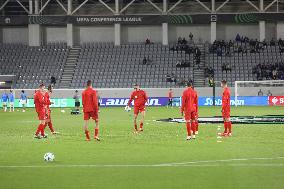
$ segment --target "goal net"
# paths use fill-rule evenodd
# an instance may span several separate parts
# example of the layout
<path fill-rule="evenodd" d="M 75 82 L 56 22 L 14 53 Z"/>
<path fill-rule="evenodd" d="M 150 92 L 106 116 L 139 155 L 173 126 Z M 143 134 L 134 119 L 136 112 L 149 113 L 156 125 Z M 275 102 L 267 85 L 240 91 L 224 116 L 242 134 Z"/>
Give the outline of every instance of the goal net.
<path fill-rule="evenodd" d="M 238 102 L 238 99 L 242 97 L 257 97 L 255 96 L 266 98 L 267 101 L 269 101 L 269 98 L 273 97 L 279 97 L 284 96 L 284 80 L 265 80 L 263 81 L 235 81 L 235 92 L 234 90 L 235 96 L 235 102 Z M 238 103 L 235 103 L 235 106 L 238 106 Z"/>

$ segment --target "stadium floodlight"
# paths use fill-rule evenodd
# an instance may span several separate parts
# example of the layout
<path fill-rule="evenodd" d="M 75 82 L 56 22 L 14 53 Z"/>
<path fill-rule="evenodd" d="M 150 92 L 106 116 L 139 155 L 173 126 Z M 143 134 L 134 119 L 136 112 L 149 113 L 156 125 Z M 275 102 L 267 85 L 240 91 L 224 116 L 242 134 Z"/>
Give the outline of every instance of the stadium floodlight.
<path fill-rule="evenodd" d="M 284 94 L 284 80 L 265 80 L 261 81 L 235 81 L 235 102 L 237 102 L 239 96 L 258 96 L 259 94 L 258 95 L 259 91 L 261 94 L 259 95 L 264 96 L 268 96 L 268 93 L 270 93 L 270 95 L 277 96 L 283 96 Z M 239 103 L 235 103 L 235 106 L 239 105 L 237 104 Z"/>

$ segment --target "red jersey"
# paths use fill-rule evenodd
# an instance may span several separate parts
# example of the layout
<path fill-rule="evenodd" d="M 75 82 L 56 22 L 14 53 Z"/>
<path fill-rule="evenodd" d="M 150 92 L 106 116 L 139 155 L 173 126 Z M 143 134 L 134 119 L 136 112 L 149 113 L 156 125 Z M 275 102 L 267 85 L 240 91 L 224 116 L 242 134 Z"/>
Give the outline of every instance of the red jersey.
<path fill-rule="evenodd" d="M 195 111 L 194 102 L 194 90 L 190 87 L 185 90 L 184 91 L 182 97 L 182 101 L 181 112 L 185 112 L 190 113 L 188 112 L 193 112 Z"/>
<path fill-rule="evenodd" d="M 228 111 L 230 111 L 230 89 L 227 87 L 225 88 L 224 89 L 222 97 L 222 108 L 224 111 L 224 109 Z"/>
<path fill-rule="evenodd" d="M 97 112 L 98 110 L 98 104 L 97 93 L 93 88 L 89 87 L 83 91 L 82 94 L 82 100 L 83 108 L 83 112 Z"/>
<path fill-rule="evenodd" d="M 45 93 L 45 95 L 46 107 L 49 111 L 50 110 L 51 100 L 50 102 L 50 97 L 48 92 Z"/>
<path fill-rule="evenodd" d="M 34 101 L 36 112 L 40 112 L 44 110 L 46 103 L 45 99 L 45 95 L 43 94 L 38 90 L 34 95 Z"/>
<path fill-rule="evenodd" d="M 173 92 L 171 90 L 168 94 L 168 98 L 171 99 L 173 98 Z"/>
<path fill-rule="evenodd" d="M 198 110 L 198 96 L 197 91 L 193 90 L 194 94 L 194 103 L 193 101 L 194 105 L 193 103 L 195 110 L 194 110 L 197 114 Z"/>
<path fill-rule="evenodd" d="M 128 105 L 129 107 L 133 99 L 134 101 L 134 106 L 137 107 L 145 106 L 145 105 L 147 102 L 148 98 L 145 91 L 141 90 L 139 90 L 135 91 L 137 90 L 133 91 L 128 102 Z"/>

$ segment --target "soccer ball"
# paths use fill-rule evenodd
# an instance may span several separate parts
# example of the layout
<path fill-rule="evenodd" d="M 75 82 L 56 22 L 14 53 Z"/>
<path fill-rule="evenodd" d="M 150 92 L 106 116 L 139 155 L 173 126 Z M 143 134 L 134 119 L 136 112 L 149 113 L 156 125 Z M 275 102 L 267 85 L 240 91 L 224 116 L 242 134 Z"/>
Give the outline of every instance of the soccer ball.
<path fill-rule="evenodd" d="M 127 106 L 125 107 L 125 111 L 129 112 L 130 110 L 131 112 L 131 107 Z"/>
<path fill-rule="evenodd" d="M 44 161 L 54 161 L 55 157 L 53 153 L 49 152 L 45 154 L 44 157 Z"/>

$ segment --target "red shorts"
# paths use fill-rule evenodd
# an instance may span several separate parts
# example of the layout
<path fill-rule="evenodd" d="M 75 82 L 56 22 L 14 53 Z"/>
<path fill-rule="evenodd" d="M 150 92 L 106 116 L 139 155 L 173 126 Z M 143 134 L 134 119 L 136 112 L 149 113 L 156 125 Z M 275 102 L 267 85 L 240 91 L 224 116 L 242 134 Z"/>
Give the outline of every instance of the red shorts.
<path fill-rule="evenodd" d="M 223 110 L 222 113 L 222 117 L 225 118 L 230 118 L 230 111 Z"/>
<path fill-rule="evenodd" d="M 37 113 L 38 115 L 38 119 L 41 120 L 45 120 L 46 118 L 46 114 L 44 110 L 42 111 L 38 111 Z"/>
<path fill-rule="evenodd" d="M 195 112 L 185 112 L 184 114 L 184 118 L 186 121 L 193 120 L 197 118 L 197 113 Z"/>
<path fill-rule="evenodd" d="M 98 112 L 84 112 L 84 120 L 89 120 L 91 117 L 93 120 L 97 120 L 98 118 Z"/>
<path fill-rule="evenodd" d="M 142 112 L 145 111 L 145 106 L 136 106 L 138 107 L 134 107 L 134 114 L 137 115 L 137 114 Z"/>

